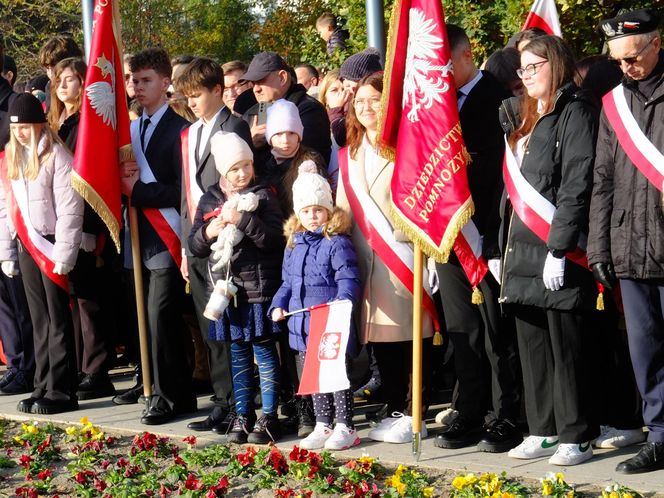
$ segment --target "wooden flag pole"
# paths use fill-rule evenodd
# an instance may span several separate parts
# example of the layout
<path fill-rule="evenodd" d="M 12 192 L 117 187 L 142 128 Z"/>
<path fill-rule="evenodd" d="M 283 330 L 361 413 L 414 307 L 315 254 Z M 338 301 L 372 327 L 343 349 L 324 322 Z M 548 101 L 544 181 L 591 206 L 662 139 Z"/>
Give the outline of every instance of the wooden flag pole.
<path fill-rule="evenodd" d="M 138 218 L 137 209 L 130 205 L 129 208 L 129 223 L 131 239 L 133 271 L 136 306 L 140 348 L 141 364 L 143 384 L 143 392 L 146 399 L 146 407 L 147 409 L 152 393 L 151 366 L 149 340 L 145 310 L 143 281 L 142 272 L 142 263 L 140 251 L 140 242 L 138 228 Z"/>
<path fill-rule="evenodd" d="M 421 450 L 422 408 L 422 339 L 423 279 L 423 256 L 420 246 L 414 242 L 414 267 L 413 290 L 413 331 L 412 354 L 412 429 L 413 433 L 412 446 L 412 452 L 418 462 L 422 451 Z"/>

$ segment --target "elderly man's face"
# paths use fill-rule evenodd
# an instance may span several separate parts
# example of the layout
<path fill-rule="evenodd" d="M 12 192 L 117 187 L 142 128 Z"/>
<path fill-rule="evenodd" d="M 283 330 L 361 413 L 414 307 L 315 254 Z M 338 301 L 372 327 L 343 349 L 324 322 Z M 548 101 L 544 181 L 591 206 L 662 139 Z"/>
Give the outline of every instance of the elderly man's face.
<path fill-rule="evenodd" d="M 646 78 L 657 65 L 661 43 L 659 36 L 653 36 L 649 38 L 639 35 L 634 35 L 630 36 L 625 36 L 609 41 L 608 44 L 611 58 L 617 62 L 625 75 L 634 80 L 641 80 Z"/>
<path fill-rule="evenodd" d="M 285 96 L 289 86 L 289 77 L 287 72 L 283 70 L 278 71 L 274 71 L 261 80 L 254 82 L 253 89 L 257 102 L 273 102 Z"/>

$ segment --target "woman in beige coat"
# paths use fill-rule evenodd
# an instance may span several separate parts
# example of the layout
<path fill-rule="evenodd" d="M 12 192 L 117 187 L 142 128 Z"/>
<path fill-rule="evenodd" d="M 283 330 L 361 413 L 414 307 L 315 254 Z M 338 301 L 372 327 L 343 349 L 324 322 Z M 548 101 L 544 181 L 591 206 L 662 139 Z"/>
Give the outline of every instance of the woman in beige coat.
<path fill-rule="evenodd" d="M 372 74 L 360 80 L 347 121 L 347 147 L 339 151 L 340 169 L 336 204 L 350 213 L 354 221 L 352 239 L 357 253 L 364 288 L 360 311 L 358 332 L 363 344 L 372 344 L 384 388 L 384 395 L 390 415 L 368 434 L 370 438 L 378 441 L 403 443 L 412 441 L 411 397 L 412 323 L 413 295 L 380 257 L 386 258 L 385 252 L 376 252 L 377 244 L 370 242 L 358 221 L 366 220 L 375 234 L 379 233 L 387 246 L 394 252 L 389 256 L 412 261 L 412 249 L 401 233 L 392 226 L 390 215 L 390 187 L 394 166 L 392 162 L 379 156 L 375 150 L 378 116 L 382 91 L 382 72 Z M 425 318 L 423 329 L 425 340 L 424 350 L 428 352 L 433 333 L 431 320 Z M 426 427 L 422 426 L 422 436 L 426 436 Z"/>

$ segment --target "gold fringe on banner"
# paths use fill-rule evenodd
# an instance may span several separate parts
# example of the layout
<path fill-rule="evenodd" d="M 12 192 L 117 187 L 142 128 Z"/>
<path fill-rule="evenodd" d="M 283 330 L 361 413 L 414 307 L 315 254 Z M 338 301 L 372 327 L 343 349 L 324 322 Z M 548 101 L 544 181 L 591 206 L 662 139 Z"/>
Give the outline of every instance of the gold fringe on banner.
<path fill-rule="evenodd" d="M 597 297 L 596 305 L 596 309 L 600 311 L 604 311 L 605 309 L 604 296 L 603 292 L 600 292 Z"/>
<path fill-rule="evenodd" d="M 482 293 L 477 287 L 473 287 L 471 300 L 472 304 L 479 305 L 484 303 L 484 297 Z"/>
<path fill-rule="evenodd" d="M 433 345 L 436 346 L 442 346 L 443 344 L 443 338 L 440 332 L 441 331 L 435 331 L 433 338 Z"/>
<path fill-rule="evenodd" d="M 120 246 L 119 233 L 120 229 L 119 222 L 111 212 L 106 204 L 93 187 L 74 170 L 72 170 L 71 178 L 72 186 L 93 209 L 106 225 L 109 231 L 118 253 L 120 252 Z"/>

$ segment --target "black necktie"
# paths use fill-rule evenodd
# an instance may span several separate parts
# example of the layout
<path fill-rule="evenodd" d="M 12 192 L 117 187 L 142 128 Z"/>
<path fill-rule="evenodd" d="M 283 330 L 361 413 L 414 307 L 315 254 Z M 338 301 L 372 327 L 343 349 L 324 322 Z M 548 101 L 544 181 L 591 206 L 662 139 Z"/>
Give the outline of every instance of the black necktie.
<path fill-rule="evenodd" d="M 140 138 L 141 142 L 141 147 L 144 152 L 145 150 L 145 137 L 147 129 L 151 122 L 149 118 L 145 118 L 142 122 L 142 129 Z"/>

